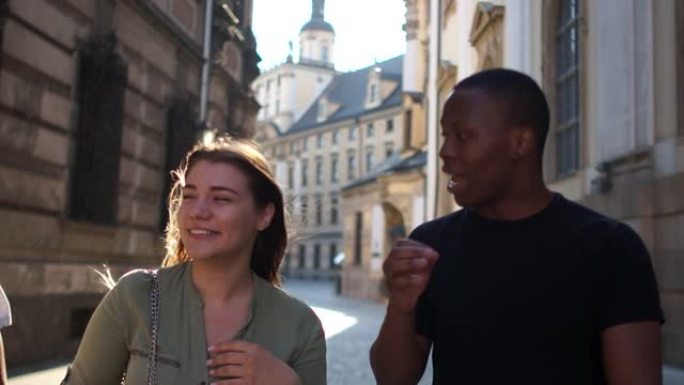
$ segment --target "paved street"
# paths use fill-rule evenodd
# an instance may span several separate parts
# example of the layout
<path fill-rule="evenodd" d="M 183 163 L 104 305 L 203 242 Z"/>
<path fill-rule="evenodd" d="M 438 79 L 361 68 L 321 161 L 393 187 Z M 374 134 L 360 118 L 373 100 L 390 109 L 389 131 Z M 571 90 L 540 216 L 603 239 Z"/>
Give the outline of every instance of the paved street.
<path fill-rule="evenodd" d="M 286 284 L 287 290 L 304 300 L 313 307 L 321 319 L 327 336 L 328 358 L 328 385 L 370 385 L 375 384 L 370 368 L 368 354 L 370 346 L 376 336 L 384 316 L 384 305 L 372 302 L 341 297 L 334 295 L 334 287 L 328 282 L 292 281 Z M 424 378 L 419 385 L 426 385 L 431 382 Z M 431 368 L 427 369 L 431 374 Z"/>
<path fill-rule="evenodd" d="M 290 281 L 285 284 L 286 289 L 311 305 L 320 317 L 326 332 L 328 347 L 328 385 L 371 385 L 375 383 L 369 366 L 368 353 L 370 345 L 376 336 L 384 315 L 384 308 L 382 304 L 336 296 L 331 282 L 299 281 Z M 64 362 L 53 362 L 24 369 L 20 372 L 11 372 L 9 385 L 41 385 L 58 384 L 62 377 L 66 366 Z M 684 370 L 664 369 L 664 385 L 684 385 Z M 421 380 L 420 385 L 428 385 L 432 368 L 428 367 L 426 377 Z"/>

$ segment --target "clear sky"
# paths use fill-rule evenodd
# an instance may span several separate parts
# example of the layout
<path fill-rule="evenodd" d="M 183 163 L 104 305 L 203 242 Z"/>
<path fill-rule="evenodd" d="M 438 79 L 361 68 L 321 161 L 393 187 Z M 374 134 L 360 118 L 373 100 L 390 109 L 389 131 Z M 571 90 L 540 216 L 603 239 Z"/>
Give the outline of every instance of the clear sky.
<path fill-rule="evenodd" d="M 325 0 L 325 19 L 333 26 L 336 35 L 335 48 L 335 65 L 337 70 L 344 71 L 352 70 L 372 65 L 375 59 L 382 61 L 403 54 L 405 50 L 405 34 L 402 28 L 405 21 L 405 0 Z M 253 31 L 257 40 L 257 50 L 262 59 L 259 65 L 262 70 L 270 68 L 285 61 L 288 54 L 288 41 L 293 40 L 293 57 L 297 62 L 299 49 L 299 30 L 311 17 L 312 0 L 254 0 L 253 17 Z"/>

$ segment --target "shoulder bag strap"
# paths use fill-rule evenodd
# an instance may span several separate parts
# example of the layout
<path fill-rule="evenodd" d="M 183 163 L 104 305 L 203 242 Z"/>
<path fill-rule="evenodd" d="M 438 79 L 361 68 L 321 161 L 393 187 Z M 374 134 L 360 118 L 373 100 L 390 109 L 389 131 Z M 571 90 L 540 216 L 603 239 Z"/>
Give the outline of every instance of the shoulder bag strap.
<path fill-rule="evenodd" d="M 157 385 L 157 346 L 160 309 L 160 291 L 157 270 L 152 270 L 150 273 L 152 280 L 152 287 L 150 293 L 150 351 L 149 360 L 147 366 L 147 385 Z"/>

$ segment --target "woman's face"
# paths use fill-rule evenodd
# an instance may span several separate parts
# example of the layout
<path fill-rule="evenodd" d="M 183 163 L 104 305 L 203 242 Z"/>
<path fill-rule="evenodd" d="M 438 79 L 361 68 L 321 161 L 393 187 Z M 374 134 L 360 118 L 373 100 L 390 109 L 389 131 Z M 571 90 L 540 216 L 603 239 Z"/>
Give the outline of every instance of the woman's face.
<path fill-rule="evenodd" d="M 197 260 L 219 258 L 243 259 L 249 263 L 254 242 L 259 231 L 267 228 L 273 214 L 272 203 L 264 208 L 257 207 L 253 194 L 249 188 L 248 177 L 237 167 L 229 163 L 200 160 L 191 167 L 186 176 L 185 184 L 182 188 L 182 197 L 178 215 L 178 223 L 181 234 L 181 240 L 190 259 Z"/>

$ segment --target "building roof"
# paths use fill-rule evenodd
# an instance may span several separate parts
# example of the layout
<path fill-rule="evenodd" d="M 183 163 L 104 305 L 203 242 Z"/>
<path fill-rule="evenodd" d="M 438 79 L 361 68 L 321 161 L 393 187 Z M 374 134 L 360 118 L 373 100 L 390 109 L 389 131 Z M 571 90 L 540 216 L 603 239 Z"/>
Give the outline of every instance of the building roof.
<path fill-rule="evenodd" d="M 364 176 L 354 180 L 342 187 L 342 190 L 347 190 L 371 183 L 377 180 L 380 176 L 403 172 L 423 167 L 427 164 L 427 152 L 420 150 L 406 157 L 402 157 L 400 153 L 396 153 L 377 165 L 371 172 Z"/>
<path fill-rule="evenodd" d="M 331 24 L 322 19 L 311 19 L 301 28 L 300 33 L 305 31 L 312 30 L 320 30 L 335 33 L 333 28 Z"/>
<path fill-rule="evenodd" d="M 325 0 L 312 0 L 312 9 L 311 20 L 304 25 L 299 33 L 309 30 L 317 30 L 328 31 L 334 33 L 333 27 L 328 23 L 324 19 L 324 14 Z"/>
<path fill-rule="evenodd" d="M 289 135 L 299 133 L 342 120 L 353 118 L 361 115 L 394 107 L 400 106 L 402 102 L 401 94 L 402 88 L 403 55 L 358 70 L 336 75 L 327 87 L 302 116 L 284 135 Z M 376 66 L 381 68 L 381 78 L 396 81 L 397 87 L 382 102 L 379 106 L 369 109 L 365 108 L 366 93 L 369 74 Z M 324 96 L 328 102 L 339 105 L 338 109 L 324 121 L 317 122 L 319 102 Z"/>

